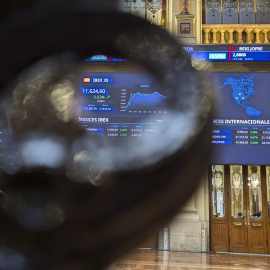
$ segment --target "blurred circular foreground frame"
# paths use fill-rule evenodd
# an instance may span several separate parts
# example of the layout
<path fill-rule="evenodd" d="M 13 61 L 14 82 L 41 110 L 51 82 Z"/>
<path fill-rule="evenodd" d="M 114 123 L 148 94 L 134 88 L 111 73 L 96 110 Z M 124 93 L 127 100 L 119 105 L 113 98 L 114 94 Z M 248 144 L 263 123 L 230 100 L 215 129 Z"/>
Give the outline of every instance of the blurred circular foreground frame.
<path fill-rule="evenodd" d="M 211 98 L 208 90 L 206 90 L 199 75 L 192 67 L 188 57 L 172 37 L 163 30 L 139 18 L 119 13 L 93 13 L 76 10 L 46 9 L 37 8 L 30 11 L 23 11 L 0 25 L 1 34 L 0 43 L 0 84 L 1 90 L 14 81 L 18 74 L 36 62 L 50 56 L 60 56 L 68 52 L 76 55 L 77 60 L 82 61 L 90 56 L 100 54 L 129 59 L 142 65 L 157 77 L 161 83 L 171 94 L 170 105 L 172 117 L 170 123 L 165 124 L 164 131 L 185 121 L 191 125 L 182 128 L 182 134 L 174 134 L 167 146 L 174 144 L 173 150 L 151 163 L 135 167 L 122 167 L 110 173 L 111 183 L 105 187 L 93 187 L 89 184 L 72 182 L 63 174 L 56 175 L 37 170 L 10 175 L 3 173 L 0 184 L 1 190 L 19 191 L 29 185 L 34 191 L 36 186 L 53 191 L 58 197 L 67 199 L 70 208 L 66 219 L 58 228 L 42 231 L 36 231 L 23 227 L 7 215 L 4 206 L 0 211 L 1 218 L 0 229 L 0 256 L 16 257 L 18 263 L 14 269 L 41 270 L 101 269 L 138 244 L 170 219 L 188 199 L 196 188 L 205 171 L 210 153 L 211 105 Z M 11 269 L 15 265 L 9 266 L 7 263 L 4 269 Z M 140 159 L 140 157 L 135 157 L 133 164 Z"/>

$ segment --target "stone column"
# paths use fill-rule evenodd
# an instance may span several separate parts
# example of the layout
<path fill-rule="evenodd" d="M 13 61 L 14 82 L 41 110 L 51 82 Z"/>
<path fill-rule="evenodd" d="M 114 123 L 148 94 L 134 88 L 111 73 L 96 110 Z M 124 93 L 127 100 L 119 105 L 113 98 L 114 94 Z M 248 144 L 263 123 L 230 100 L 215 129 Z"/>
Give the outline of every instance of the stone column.
<path fill-rule="evenodd" d="M 250 44 L 251 42 L 252 44 L 251 37 L 251 33 L 253 29 L 249 28 L 247 28 L 245 29 L 246 35 L 246 43 Z"/>
<path fill-rule="evenodd" d="M 211 28 L 204 28 L 203 31 L 205 35 L 204 42 L 204 44 L 209 44 L 209 36 L 208 38 L 209 33 L 211 30 Z"/>
<path fill-rule="evenodd" d="M 166 0 L 166 9 L 167 7 L 166 16 L 166 27 L 168 32 L 172 35 L 174 35 L 175 31 L 175 15 L 179 14 L 179 10 L 180 10 L 179 4 L 180 4 L 178 0 Z"/>
<path fill-rule="evenodd" d="M 190 14 L 190 0 L 181 0 L 182 2 L 182 6 L 180 15 L 181 14 Z"/>
<path fill-rule="evenodd" d="M 170 227 L 170 251 L 182 251 L 197 252 L 201 252 L 201 223 L 199 219 L 199 215 L 197 214 L 197 210 L 195 207 L 194 195 L 189 199 L 189 200 L 184 206 L 181 210 L 181 213 L 171 222 Z"/>
<path fill-rule="evenodd" d="M 233 32 L 234 34 L 235 29 L 229 28 L 231 29 L 226 30 L 229 31 L 230 37 L 228 43 L 231 43 L 229 44 L 234 43 Z"/>
<path fill-rule="evenodd" d="M 270 29 L 263 29 L 263 33 L 265 34 L 264 43 L 269 43 L 268 34 L 268 33 L 270 30 Z"/>
<path fill-rule="evenodd" d="M 236 30 L 238 34 L 238 38 L 237 43 L 243 43 L 242 35 L 243 29 L 238 29 Z"/>
<path fill-rule="evenodd" d="M 255 29 L 254 31 L 256 34 L 256 39 L 255 43 L 257 44 L 261 43 L 260 39 L 260 35 L 261 29 Z"/>
<path fill-rule="evenodd" d="M 220 29 L 221 37 L 220 45 L 221 44 L 226 44 L 225 37 L 225 29 Z"/>
<path fill-rule="evenodd" d="M 199 219 L 198 215 L 196 213 L 197 209 L 195 207 L 195 199 L 193 194 L 191 197 L 186 203 L 181 210 L 182 213 L 185 213 L 184 215 L 182 214 L 182 216 L 186 216 L 186 219 Z"/>
<path fill-rule="evenodd" d="M 204 251 L 209 251 L 207 246 L 209 242 L 208 240 L 209 232 L 208 230 L 209 226 L 209 189 L 208 176 L 206 175 L 196 191 L 182 208 L 181 211 L 170 224 L 170 250 L 173 251 L 199 252 Z"/>
<path fill-rule="evenodd" d="M 196 0 L 195 3 L 196 3 L 195 8 L 196 6 L 196 25 L 197 31 L 196 29 L 197 42 L 198 44 L 203 43 L 203 39 L 202 22 L 202 12 L 203 14 L 202 7 L 202 0 Z M 191 3 L 191 13 L 192 11 L 192 1 Z"/>
<path fill-rule="evenodd" d="M 212 29 L 212 31 L 211 31 L 213 34 L 213 39 L 212 44 L 218 44 L 218 42 L 216 38 L 216 35 L 218 31 L 218 29 L 214 29 L 216 28 Z"/>

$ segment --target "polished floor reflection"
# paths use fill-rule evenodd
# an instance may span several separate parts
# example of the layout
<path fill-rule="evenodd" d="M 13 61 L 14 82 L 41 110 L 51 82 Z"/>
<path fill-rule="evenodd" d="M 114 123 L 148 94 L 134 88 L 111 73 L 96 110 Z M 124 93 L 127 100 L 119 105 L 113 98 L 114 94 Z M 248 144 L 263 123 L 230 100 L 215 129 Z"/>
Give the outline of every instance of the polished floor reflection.
<path fill-rule="evenodd" d="M 125 270 L 129 269 L 133 270 L 140 269 L 174 270 L 184 270 L 215 269 L 215 270 L 220 269 L 224 270 L 228 269 L 232 270 L 257 269 L 255 270 L 266 269 L 270 269 L 270 256 L 245 255 L 233 254 L 222 254 L 200 253 L 174 252 L 143 250 L 137 250 L 124 258 L 119 260 L 108 268 L 107 270 Z"/>

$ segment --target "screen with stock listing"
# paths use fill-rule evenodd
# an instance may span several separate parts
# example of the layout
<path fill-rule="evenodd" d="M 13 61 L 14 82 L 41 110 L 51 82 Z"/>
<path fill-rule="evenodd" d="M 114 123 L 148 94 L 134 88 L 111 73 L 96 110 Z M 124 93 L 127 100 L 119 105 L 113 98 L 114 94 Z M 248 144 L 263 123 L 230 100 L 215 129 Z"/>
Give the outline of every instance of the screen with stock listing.
<path fill-rule="evenodd" d="M 216 109 L 213 121 L 212 140 L 214 147 L 214 154 L 212 157 L 212 163 L 217 164 L 270 164 L 270 105 L 270 94 L 269 90 L 270 80 L 270 73 L 212 73 L 212 82 L 215 98 L 214 105 Z"/>
<path fill-rule="evenodd" d="M 111 67 L 120 62 L 124 64 L 125 60 L 101 56 L 97 56 L 87 60 L 91 62 L 106 62 L 110 68 L 105 72 L 82 72 L 79 79 L 80 91 L 80 101 L 83 113 L 78 119 L 89 133 L 94 135 L 110 137 L 110 139 L 119 140 L 119 138 L 142 137 L 146 133 L 153 133 L 162 123 L 166 117 L 166 103 L 167 97 L 166 92 L 152 75 L 144 72 L 136 72 L 124 69 L 112 71 Z M 211 140 L 214 151 L 210 163 L 215 164 L 269 164 L 270 142 L 270 93 L 268 89 L 270 84 L 270 73 L 263 73 L 255 72 L 251 73 L 237 72 L 210 73 L 214 98 L 214 104 L 215 110 L 212 129 Z"/>
<path fill-rule="evenodd" d="M 96 63 L 101 64 L 101 68 L 97 71 L 85 71 L 80 73 L 79 80 L 79 92 L 78 99 L 82 109 L 82 113 L 79 118 L 79 121 L 88 132 L 93 135 L 108 137 L 111 139 L 116 140 L 133 137 L 141 137 L 147 134 L 152 134 L 161 125 L 165 118 L 166 114 L 166 100 L 167 98 L 165 90 L 160 86 L 158 80 L 148 72 L 144 72 L 127 67 L 128 62 L 124 60 L 105 56 L 94 56 L 86 61 L 91 70 L 91 66 L 95 66 Z"/>
<path fill-rule="evenodd" d="M 211 139 L 214 152 L 210 162 L 212 164 L 251 164 L 270 165 L 270 105 L 269 107 L 270 95 L 269 89 L 270 81 L 270 76 L 269 69 L 264 64 L 264 70 L 260 62 L 270 62 L 270 46 L 263 44 L 241 44 L 223 45 L 192 45 L 183 47 L 190 55 L 193 61 L 208 61 L 213 62 L 213 70 L 215 70 L 215 62 L 222 62 L 218 69 L 224 72 L 211 73 L 211 80 L 214 97 L 214 105 L 215 109 Z M 251 71 L 247 73 L 241 72 L 244 65 L 240 62 L 245 62 L 245 69 Z M 228 70 L 236 71 L 229 74 Z M 234 63 L 233 68 L 231 68 L 231 63 Z M 235 65 L 239 62 L 239 66 Z"/>
<path fill-rule="evenodd" d="M 187 46 L 183 47 L 191 56 L 194 60 L 200 61 L 223 62 L 251 62 L 255 61 L 260 62 L 270 62 L 270 45 L 258 45 L 236 44 L 234 45 L 197 45 Z"/>

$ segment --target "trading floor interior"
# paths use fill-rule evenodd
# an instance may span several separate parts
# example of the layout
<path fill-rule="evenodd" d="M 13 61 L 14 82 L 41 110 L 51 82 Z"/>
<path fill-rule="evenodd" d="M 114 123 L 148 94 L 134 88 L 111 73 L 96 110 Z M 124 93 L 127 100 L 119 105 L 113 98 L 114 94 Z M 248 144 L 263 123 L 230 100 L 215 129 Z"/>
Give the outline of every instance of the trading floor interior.
<path fill-rule="evenodd" d="M 254 1 L 207 0 L 181 1 L 168 0 L 162 2 L 162 9 L 155 13 L 154 8 L 149 6 L 146 13 L 141 9 L 134 10 L 135 5 L 121 5 L 124 11 L 146 18 L 153 23 L 158 24 L 176 37 L 180 42 L 185 43 L 184 47 L 191 55 L 195 69 L 199 61 L 211 62 L 212 79 L 213 89 L 217 98 L 216 108 L 223 107 L 214 117 L 212 140 L 215 150 L 215 156 L 210 163 L 208 170 L 202 177 L 201 183 L 190 199 L 175 218 L 141 245 L 141 248 L 159 249 L 168 251 L 153 251 L 138 250 L 113 265 L 110 269 L 268 269 L 270 260 L 270 179 L 269 168 L 270 162 L 268 145 L 269 123 L 268 104 L 262 110 L 255 106 L 250 114 L 248 107 L 254 105 L 260 98 L 258 94 L 268 90 L 270 79 L 269 48 L 270 16 L 270 3 L 262 0 Z M 233 105 L 241 106 L 242 115 L 237 112 L 238 108 Z M 231 92 L 225 97 L 225 90 Z M 254 123 L 263 118 L 262 122 Z M 241 88 L 245 93 L 243 98 Z M 197 45 L 204 45 L 204 49 Z M 254 51 L 259 52 L 256 57 Z"/>
<path fill-rule="evenodd" d="M 179 54 L 183 58 L 189 73 L 185 78 L 186 91 L 183 100 L 175 95 L 174 100 L 180 100 L 189 113 L 181 115 L 184 125 L 165 129 L 175 135 L 164 139 L 166 143 L 161 156 L 155 155 L 159 150 L 159 141 L 153 142 L 148 140 L 145 148 L 139 149 L 134 140 L 161 130 L 168 117 L 166 104 L 172 101 L 172 95 L 166 100 L 166 89 L 162 89 L 157 78 L 148 77 L 124 58 L 116 58 L 112 55 L 93 55 L 83 59 L 75 95 L 72 83 L 76 80 L 71 76 L 56 85 L 54 76 L 44 72 L 44 85 L 37 83 L 33 75 L 25 85 L 20 79 L 10 99 L 17 110 L 5 123 L 23 131 L 21 152 L 16 152 L 21 142 L 17 140 L 11 148 L 9 143 L 14 138 L 5 135 L 11 131 L 0 123 L 1 131 L 0 145 L 6 152 L 0 154 L 1 167 L 8 180 L 21 172 L 32 173 L 31 168 L 42 168 L 48 166 L 50 185 L 69 207 L 63 208 L 47 203 L 52 199 L 42 188 L 47 179 L 40 177 L 42 184 L 40 193 L 30 193 L 35 189 L 27 188 L 24 195 L 12 193 L 13 184 L 21 189 L 26 188 L 19 181 L 8 186 L 8 192 L 12 190 L 10 197 L 16 199 L 21 208 L 15 204 L 0 210 L 12 213 L 5 221 L 2 232 L 3 238 L 8 235 L 16 245 L 21 237 L 22 249 L 40 248 L 40 258 L 30 257 L 35 262 L 44 255 L 55 241 L 54 253 L 49 263 L 54 262 L 58 247 L 73 251 L 74 261 L 81 256 L 89 263 L 107 252 L 105 243 L 109 243 L 108 251 L 119 256 L 117 240 L 122 241 L 119 250 L 123 249 L 125 240 L 130 236 L 134 244 L 144 233 L 149 235 L 132 251 L 110 265 L 107 270 L 134 270 L 143 269 L 174 270 L 219 269 L 227 270 L 258 269 L 270 269 L 270 72 L 270 0 L 118 0 L 118 6 L 121 11 L 140 17 L 150 30 L 157 26 L 157 33 L 173 35 L 176 52 L 170 59 Z M 46 112 L 51 109 L 62 125 L 56 128 L 60 135 L 80 125 L 80 134 L 63 141 L 54 136 L 47 138 L 47 124 L 54 133 L 56 129 Z M 32 42 L 18 30 L 16 36 L 33 46 L 49 40 L 48 45 L 56 46 L 49 31 Z M 112 38 L 114 45 L 125 48 L 137 44 L 136 53 L 141 44 L 138 37 L 128 40 L 122 33 L 116 43 Z M 62 180 L 54 175 L 58 163 L 65 168 L 64 176 L 70 180 L 67 185 L 68 196 L 62 196 Z M 37 133 L 38 139 L 28 145 L 28 128 L 36 131 L 36 125 L 41 125 L 41 134 Z M 183 63 L 177 59 L 171 73 L 166 78 L 168 88 L 175 83 L 170 77 L 172 73 L 183 69 Z M 13 270 L 7 267 L 2 267 L 5 253 L 17 258 L 16 252 L 9 249 L 3 251 L 0 247 L 0 269 Z M 60 73 L 66 64 L 64 60 L 74 58 L 67 53 L 59 68 L 49 61 L 46 65 Z M 124 147 L 120 149 L 111 144 L 130 138 L 128 152 Z M 184 165 L 168 161 L 178 151 L 183 150 L 181 157 Z M 205 139 L 207 135 L 203 128 L 209 132 L 208 140 L 193 145 L 197 131 Z M 54 82 L 49 94 L 43 95 L 43 89 L 47 84 L 47 75 Z M 179 181 L 171 176 L 178 165 L 184 173 Z M 173 103 L 172 118 L 178 118 L 179 104 Z M 135 188 L 126 179 L 126 163 L 131 172 L 130 176 Z M 159 165 L 154 179 L 150 166 L 155 162 Z M 66 236 L 56 230 L 63 224 L 67 224 Z M 149 47 L 149 58 L 159 61 L 160 55 L 154 55 Z M 201 147 L 206 149 L 202 158 L 194 153 Z M 179 134 L 190 130 L 186 140 L 181 141 Z M 192 86 L 190 74 L 196 74 L 196 88 Z M 169 164 L 170 171 L 166 174 L 159 168 Z M 6 71 L 0 76 L 6 84 L 9 79 Z M 193 155 L 182 155 L 192 145 Z M 24 183 L 36 184 L 34 175 Z M 183 104 L 186 96 L 192 96 L 192 102 Z M 72 23 L 63 19 L 62 28 L 66 24 L 73 28 Z M 100 27 L 109 28 L 99 17 Z M 0 105 L 1 109 L 13 112 L 8 106 Z M 14 220 L 19 220 L 18 226 L 10 226 Z M 72 269 L 71 264 L 65 268 L 57 267 L 52 269 Z M 32 198 L 37 204 L 29 209 Z M 196 124 L 186 121 L 190 115 Z M 17 62 L 23 57 L 24 53 L 19 52 Z M 141 51 L 137 55 L 146 62 Z M 72 222 L 64 222 L 73 214 Z M 27 160 L 27 153 L 36 153 Z M 135 198 L 135 203 L 129 201 L 132 194 Z M 89 258 L 86 250 L 90 250 L 93 257 Z M 158 38 L 152 42 L 164 44 Z M 89 138 L 83 137 L 81 133 L 90 134 Z M 173 145 L 176 137 L 181 143 Z M 55 235 L 46 232 L 56 229 Z M 11 43 L 16 44 L 15 33 Z M 31 62 L 39 57 L 33 54 Z M 175 193 L 171 200 L 169 190 Z M 87 235 L 89 229 L 93 229 L 91 236 Z M 81 188 L 85 183 L 89 184 L 85 189 Z M 0 195 L 6 200 L 1 188 Z M 97 37 L 105 39 L 100 32 Z M 146 162 L 142 159 L 145 150 Z M 41 92 L 40 100 L 35 98 Z M 153 198 L 161 204 L 154 204 Z M 6 25 L 12 30 L 14 25 Z"/>

